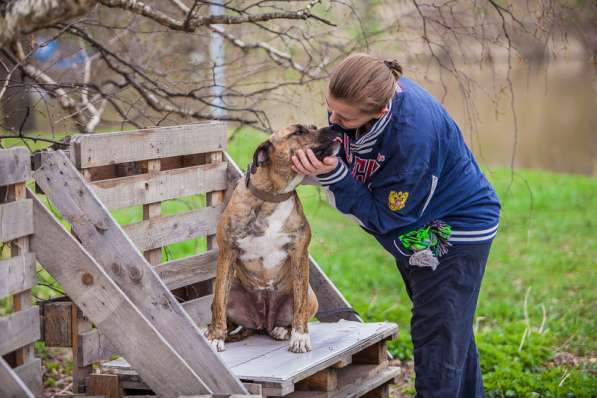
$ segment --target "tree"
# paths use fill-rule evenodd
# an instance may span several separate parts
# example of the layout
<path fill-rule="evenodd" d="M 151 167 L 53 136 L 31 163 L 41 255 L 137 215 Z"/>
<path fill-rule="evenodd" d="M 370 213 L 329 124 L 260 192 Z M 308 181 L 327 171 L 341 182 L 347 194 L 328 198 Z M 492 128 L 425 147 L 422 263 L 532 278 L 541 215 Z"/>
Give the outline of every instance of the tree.
<path fill-rule="evenodd" d="M 292 90 L 326 78 L 335 62 L 350 52 L 366 49 L 389 38 L 409 43 L 399 58 L 413 54 L 440 68 L 442 79 L 446 73 L 457 79 L 465 97 L 476 84 L 459 67 L 459 62 L 491 62 L 496 56 L 508 57 L 505 85 L 508 89 L 509 71 L 514 59 L 540 62 L 549 56 L 550 40 L 557 36 L 579 35 L 594 60 L 596 37 L 595 2 L 577 3 L 571 8 L 566 3 L 543 0 L 530 1 L 462 0 L 422 0 L 368 2 L 337 0 L 283 1 L 275 0 L 233 1 L 171 0 L 167 1 L 111 0 L 0 0 L 0 47 L 3 60 L 0 65 L 7 77 L 0 81 L 0 98 L 15 85 L 36 95 L 34 110 L 54 130 L 72 130 L 73 124 L 80 132 L 93 132 L 102 122 L 136 127 L 187 122 L 191 120 L 220 119 L 269 131 L 272 127 L 262 105 L 269 101 L 292 103 Z M 214 55 L 214 36 L 225 44 L 225 57 Z M 17 71 L 26 77 L 21 84 L 10 79 Z M 19 135 L 14 126 L 3 126 L 12 135 Z"/>

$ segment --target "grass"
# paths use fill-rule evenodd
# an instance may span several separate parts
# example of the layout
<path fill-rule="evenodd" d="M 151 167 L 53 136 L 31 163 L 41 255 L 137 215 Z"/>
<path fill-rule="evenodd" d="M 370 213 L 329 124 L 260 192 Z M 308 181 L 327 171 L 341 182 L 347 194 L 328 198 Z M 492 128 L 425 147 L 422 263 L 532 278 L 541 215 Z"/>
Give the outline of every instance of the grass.
<path fill-rule="evenodd" d="M 514 175 L 506 168 L 486 172 L 499 194 L 503 207 L 499 232 L 493 244 L 480 295 L 475 325 L 486 389 L 488 397 L 591 397 L 597 390 L 597 365 L 594 360 L 597 349 L 595 338 L 597 238 L 597 179 L 588 177 L 564 175 L 537 171 L 517 171 Z M 310 250 L 327 274 L 364 319 L 371 321 L 390 320 L 401 326 L 400 337 L 390 346 L 394 356 L 409 361 L 412 355 L 409 330 L 411 305 L 393 258 L 372 238 L 353 222 L 328 205 L 322 192 L 315 187 L 299 187 L 300 197 L 313 230 Z M 251 150 L 267 137 L 257 133 L 241 132 L 231 140 L 229 152 L 243 169 L 250 160 Z M 557 359 L 563 357 L 563 353 L 570 353 L 575 360 L 557 364 Z"/>
<path fill-rule="evenodd" d="M 475 324 L 487 397 L 594 397 L 597 390 L 597 370 L 595 337 L 597 240 L 597 179 L 589 177 L 564 175 L 546 172 L 521 170 L 513 174 L 508 169 L 497 169 L 486 172 L 499 194 L 503 207 L 500 228 L 493 245 L 481 291 Z M 393 354 L 404 361 L 410 361 L 412 356 L 409 329 L 411 305 L 393 259 L 375 240 L 360 229 L 357 225 L 329 206 L 321 190 L 311 186 L 299 187 L 299 193 L 313 232 L 310 250 L 327 274 L 364 319 L 370 321 L 388 320 L 400 324 L 400 337 L 389 346 Z M 250 159 L 254 148 L 267 137 L 263 134 L 242 130 L 231 138 L 229 152 L 243 170 Z M 206 246 L 203 238 L 168 246 L 163 252 L 163 260 L 189 255 Z M 204 206 L 204 199 L 201 195 L 163 203 L 162 212 L 167 214 Z M 141 220 L 141 208 L 130 208 L 113 212 L 119 222 L 126 223 Z M 53 292 L 46 287 L 40 286 L 33 292 L 44 298 Z M 51 276 L 39 271 L 48 285 L 52 283 Z"/>

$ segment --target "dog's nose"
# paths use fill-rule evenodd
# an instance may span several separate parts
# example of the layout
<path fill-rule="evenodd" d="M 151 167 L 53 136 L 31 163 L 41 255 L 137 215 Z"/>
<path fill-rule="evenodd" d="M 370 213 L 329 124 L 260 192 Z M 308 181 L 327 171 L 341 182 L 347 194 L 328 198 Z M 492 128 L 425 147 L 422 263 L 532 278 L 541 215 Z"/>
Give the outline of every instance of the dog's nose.
<path fill-rule="evenodd" d="M 325 127 L 320 130 L 320 134 L 325 135 L 331 137 L 339 137 L 341 136 L 341 132 L 336 129 L 334 129 L 330 127 Z"/>

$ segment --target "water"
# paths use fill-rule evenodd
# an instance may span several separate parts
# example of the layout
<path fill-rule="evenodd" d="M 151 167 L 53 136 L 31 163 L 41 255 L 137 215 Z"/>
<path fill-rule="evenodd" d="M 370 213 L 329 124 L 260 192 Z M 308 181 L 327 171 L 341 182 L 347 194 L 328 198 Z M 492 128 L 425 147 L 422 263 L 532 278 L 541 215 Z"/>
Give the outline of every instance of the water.
<path fill-rule="evenodd" d="M 494 70 L 488 66 L 462 68 L 480 87 L 472 90 L 468 104 L 474 104 L 473 112 L 467 112 L 464 97 L 455 80 L 446 77 L 448 94 L 444 99 L 443 104 L 461 128 L 468 144 L 472 148 L 480 163 L 488 167 L 508 167 L 546 170 L 571 174 L 597 175 L 597 75 L 595 66 L 585 61 L 565 59 L 551 63 L 547 66 L 528 66 L 514 63 L 510 74 L 514 93 L 514 106 L 517 122 L 515 129 L 510 92 L 505 78 L 506 64 L 497 65 Z M 326 112 L 324 98 L 326 83 L 321 82 L 291 93 L 293 99 L 284 104 L 272 103 L 266 110 L 275 129 L 294 122 L 313 123 L 319 126 L 326 124 Z M 429 71 L 421 66 L 405 64 L 405 73 L 417 81 L 438 98 L 442 97 L 443 91 L 437 71 Z"/>

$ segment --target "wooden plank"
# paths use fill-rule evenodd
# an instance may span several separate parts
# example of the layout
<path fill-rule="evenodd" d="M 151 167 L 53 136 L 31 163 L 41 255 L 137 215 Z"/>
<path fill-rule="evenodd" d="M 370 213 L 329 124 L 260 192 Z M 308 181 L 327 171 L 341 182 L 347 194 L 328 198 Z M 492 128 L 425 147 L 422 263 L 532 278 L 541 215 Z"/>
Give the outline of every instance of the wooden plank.
<path fill-rule="evenodd" d="M 345 355 L 337 362 L 332 366 L 333 368 L 340 369 L 350 365 L 352 362 L 352 355 Z"/>
<path fill-rule="evenodd" d="M 32 204 L 30 200 L 18 200 L 16 201 L 0 204 L 0 242 L 5 242 L 29 235 L 33 233 Z"/>
<path fill-rule="evenodd" d="M 41 396 L 42 384 L 42 375 L 41 358 L 34 358 L 33 360 L 28 362 L 13 369 L 16 374 L 20 378 L 36 397 Z"/>
<path fill-rule="evenodd" d="M 211 392 L 196 374 L 140 311 L 128 297 L 114 282 L 102 268 L 88 253 L 64 228 L 42 204 L 35 197 L 34 201 L 35 227 L 37 232 L 31 239 L 31 247 L 36 252 L 39 261 L 45 268 L 63 287 L 75 304 L 82 309 L 89 318 L 133 364 L 143 378 L 158 395 L 169 397 L 200 392 Z M 126 324 L 127 333 L 121 333 Z"/>
<path fill-rule="evenodd" d="M 332 368 L 328 368 L 320 371 L 310 376 L 305 379 L 298 382 L 295 386 L 295 390 L 300 390 L 329 391 L 333 391 L 337 389 L 338 385 L 337 373 L 336 369 Z"/>
<path fill-rule="evenodd" d="M 175 198 L 213 191 L 225 189 L 226 185 L 226 163 L 202 165 L 164 171 L 154 174 L 143 174 L 93 182 L 91 185 L 98 197 L 107 208 L 120 208 L 163 201 Z"/>
<path fill-rule="evenodd" d="M 118 350 L 110 341 L 106 336 L 96 329 L 78 335 L 79 341 L 79 346 L 77 358 L 77 365 L 81 367 L 87 366 L 97 362 L 110 359 L 113 356 L 119 354 Z M 213 300 L 213 296 L 209 295 L 182 303 L 183 308 L 187 311 L 189 315 L 198 326 L 203 326 L 208 324 L 211 320 L 211 304 Z"/>
<path fill-rule="evenodd" d="M 216 151 L 225 149 L 227 142 L 227 131 L 226 124 L 222 122 L 208 122 L 198 124 L 153 128 L 141 130 L 111 133 L 76 135 L 71 139 L 70 156 L 78 168 L 87 168 L 110 164 L 161 158 Z"/>
<path fill-rule="evenodd" d="M 218 250 L 214 249 L 206 252 L 180 259 L 174 260 L 158 265 L 155 269 L 158 274 L 170 290 L 178 288 L 215 277 Z"/>
<path fill-rule="evenodd" d="M 161 211 L 161 202 L 156 202 L 143 205 L 143 219 L 150 223 L 153 219 L 159 218 Z M 144 251 L 144 256 L 151 265 L 158 265 L 161 261 L 161 244 L 147 249 L 153 249 Z M 144 161 L 144 172 L 154 175 L 160 171 L 161 166 L 160 159 Z M 145 250 L 144 248 L 139 250 Z"/>
<path fill-rule="evenodd" d="M 283 383 L 288 381 L 296 382 L 312 375 L 321 370 L 329 367 L 338 362 L 338 358 L 354 354 L 370 346 L 395 334 L 397 330 L 397 325 L 390 323 L 362 323 L 351 321 L 341 321 L 337 323 L 310 323 L 309 327 L 312 349 L 309 355 L 298 355 L 288 351 L 288 341 L 276 342 L 267 336 L 252 336 L 238 343 L 228 343 L 225 351 L 221 353 L 222 357 L 236 375 L 243 380 L 250 380 L 257 382 Z M 242 344 L 242 350 L 235 349 L 235 344 Z"/>
<path fill-rule="evenodd" d="M 42 157 L 42 165 L 34 174 L 35 179 L 66 220 L 70 222 L 76 234 L 84 246 L 103 269 L 118 285 L 126 295 L 172 347 L 176 352 L 214 393 L 246 393 L 245 389 L 237 378 L 233 376 L 217 354 L 212 349 L 190 317 L 168 290 L 155 271 L 147 262 L 86 183 L 62 151 L 44 153 Z"/>
<path fill-rule="evenodd" d="M 49 302 L 42 305 L 42 339 L 47 347 L 72 347 L 72 302 Z"/>
<path fill-rule="evenodd" d="M 0 393 L 3 398 L 21 398 L 25 397 L 30 398 L 34 398 L 33 394 L 20 378 L 17 375 L 11 367 L 7 364 L 5 360 L 0 357 Z"/>
<path fill-rule="evenodd" d="M 91 374 L 88 379 L 88 385 L 87 389 L 86 394 L 97 395 L 101 395 L 107 398 L 119 398 L 123 395 L 122 390 L 119 384 L 119 380 L 117 375 L 101 374 Z"/>
<path fill-rule="evenodd" d="M 26 147 L 16 147 L 14 148 L 4 149 L 0 149 L 0 186 L 4 186 L 26 181 L 31 178 L 31 165 L 30 154 Z"/>
<path fill-rule="evenodd" d="M 0 298 L 25 291 L 32 288 L 37 283 L 35 263 L 35 255 L 32 253 L 24 253 L 24 254 L 4 260 L 0 260 Z"/>
<path fill-rule="evenodd" d="M 212 206 L 222 204 L 224 200 L 224 190 L 220 191 L 212 192 L 207 193 L 206 197 L 206 201 L 208 206 Z M 223 152 L 215 152 L 208 154 L 208 162 L 217 164 L 223 161 Z M 217 246 L 215 239 L 215 228 L 213 232 L 207 238 L 207 248 L 210 250 L 216 248 Z M 226 187 L 222 188 L 225 189 Z"/>
<path fill-rule="evenodd" d="M 376 368 L 376 365 L 354 365 L 346 368 L 338 370 L 338 390 L 330 392 L 304 391 L 297 391 L 287 396 L 287 398 L 353 398 L 362 397 L 378 388 L 387 384 L 400 373 L 400 367 L 387 367 L 382 369 Z"/>
<path fill-rule="evenodd" d="M 3 336 L 0 340 L 0 356 L 34 342 L 40 338 L 40 327 L 39 308 L 35 306 L 30 308 L 15 312 L 7 316 L 0 317 L 0 336 Z"/>
<path fill-rule="evenodd" d="M 182 303 L 184 309 L 198 326 L 205 326 L 211 322 L 211 306 L 213 299 L 213 295 L 209 295 L 205 296 Z"/>
<path fill-rule="evenodd" d="M 143 251 L 161 247 L 169 244 L 183 241 L 215 233 L 217 220 L 223 209 L 223 205 L 218 205 L 213 207 L 207 207 L 169 216 L 159 216 L 143 221 L 123 226 L 123 229 L 135 244 L 139 250 Z"/>
<path fill-rule="evenodd" d="M 385 341 L 381 341 L 353 355 L 352 360 L 353 364 L 379 364 L 385 362 L 387 359 L 387 350 Z"/>
<path fill-rule="evenodd" d="M 113 356 L 119 354 L 118 350 L 103 333 L 101 333 L 96 329 L 95 329 L 82 333 L 78 336 L 79 342 L 77 360 L 76 366 L 82 367 L 90 365 L 96 362 L 110 359 Z"/>
<path fill-rule="evenodd" d="M 81 310 L 77 307 L 75 303 L 71 303 L 71 329 L 73 361 L 75 365 L 72 372 L 73 386 L 73 392 L 84 392 L 86 389 L 86 379 L 93 373 L 93 369 L 92 365 L 84 366 L 79 366 L 79 352 L 80 348 L 79 335 L 89 331 L 92 329 L 92 324 L 88 318 L 84 316 Z"/>
<path fill-rule="evenodd" d="M 361 318 L 354 312 L 349 311 L 352 307 L 323 271 L 312 256 L 308 256 L 310 265 L 309 272 L 309 276 L 310 284 L 316 294 L 319 304 L 318 319 L 323 322 L 334 322 L 343 319 L 362 322 Z M 243 175 L 241 170 L 227 153 L 225 153 L 224 159 L 228 165 L 227 175 L 230 191 L 237 181 L 242 181 Z M 228 191 L 227 196 L 231 195 Z"/>
<path fill-rule="evenodd" d="M 362 396 L 362 398 L 388 398 L 390 393 L 389 389 L 389 385 L 390 384 L 386 383 L 382 385 L 369 392 Z"/>

